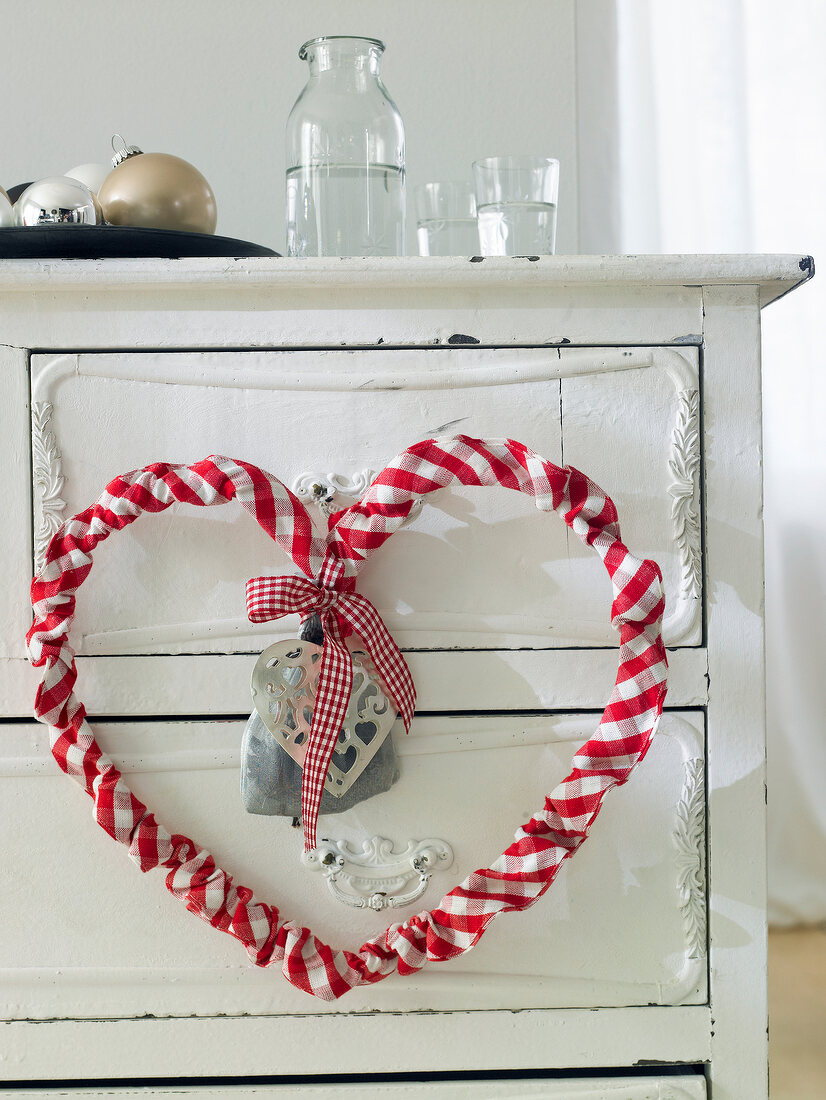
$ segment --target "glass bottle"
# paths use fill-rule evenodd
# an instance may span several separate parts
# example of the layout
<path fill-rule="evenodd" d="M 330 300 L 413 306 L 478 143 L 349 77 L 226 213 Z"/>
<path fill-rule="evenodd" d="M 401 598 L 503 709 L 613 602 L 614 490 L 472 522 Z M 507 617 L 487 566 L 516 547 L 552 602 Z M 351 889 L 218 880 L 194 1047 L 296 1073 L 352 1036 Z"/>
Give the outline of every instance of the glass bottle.
<path fill-rule="evenodd" d="M 404 128 L 400 114 L 380 80 L 380 64 L 385 45 L 377 39 L 337 36 L 316 38 L 303 44 L 298 56 L 309 63 L 310 77 L 289 115 L 286 132 L 286 158 L 287 250 L 289 256 L 392 256 L 405 254 L 405 210 Z"/>

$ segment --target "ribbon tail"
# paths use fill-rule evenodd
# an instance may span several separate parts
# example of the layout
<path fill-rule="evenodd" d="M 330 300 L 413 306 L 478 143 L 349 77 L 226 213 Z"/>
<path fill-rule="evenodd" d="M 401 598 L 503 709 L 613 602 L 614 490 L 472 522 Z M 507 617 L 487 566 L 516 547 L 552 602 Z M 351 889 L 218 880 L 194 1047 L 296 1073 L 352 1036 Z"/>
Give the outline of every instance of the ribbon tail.
<path fill-rule="evenodd" d="M 415 709 L 416 690 L 411 672 L 402 654 L 373 604 L 359 593 L 351 593 L 341 599 L 341 609 L 346 615 L 348 620 L 366 644 L 377 670 L 394 700 L 408 733 Z"/>
<path fill-rule="evenodd" d="M 304 763 L 302 782 L 302 814 L 305 848 L 308 852 L 317 846 L 316 826 L 320 803 L 332 754 L 344 720 L 352 689 L 352 664 L 349 652 L 344 644 L 334 615 L 328 613 L 324 618 L 324 648 L 307 751 Z"/>

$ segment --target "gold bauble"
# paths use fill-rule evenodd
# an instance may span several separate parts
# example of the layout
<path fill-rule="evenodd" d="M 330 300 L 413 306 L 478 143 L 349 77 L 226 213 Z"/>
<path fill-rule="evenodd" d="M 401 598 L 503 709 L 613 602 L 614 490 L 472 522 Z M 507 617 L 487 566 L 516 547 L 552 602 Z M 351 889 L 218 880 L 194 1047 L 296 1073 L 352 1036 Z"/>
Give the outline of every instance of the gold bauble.
<path fill-rule="evenodd" d="M 129 156 L 108 174 L 97 194 L 106 221 L 113 225 L 132 226 L 185 231 L 209 234 L 215 233 L 217 221 L 217 206 L 211 187 L 205 178 L 193 165 L 173 155 L 160 153 L 143 153 Z"/>

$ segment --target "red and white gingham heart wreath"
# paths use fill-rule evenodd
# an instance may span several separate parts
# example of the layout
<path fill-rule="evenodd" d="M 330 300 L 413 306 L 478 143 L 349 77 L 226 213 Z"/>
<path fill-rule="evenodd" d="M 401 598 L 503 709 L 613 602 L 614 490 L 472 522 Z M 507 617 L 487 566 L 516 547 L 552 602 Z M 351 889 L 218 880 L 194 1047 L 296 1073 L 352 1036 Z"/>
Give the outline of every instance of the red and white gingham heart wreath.
<path fill-rule="evenodd" d="M 633 557 L 621 541 L 615 506 L 581 471 L 555 466 L 516 441 L 487 441 L 461 436 L 443 441 L 426 440 L 404 451 L 386 467 L 355 506 L 332 517 L 327 539 L 317 537 L 302 503 L 275 477 L 249 464 L 215 456 L 190 466 L 157 463 L 114 479 L 92 507 L 67 521 L 51 540 L 43 569 L 32 585 L 34 622 L 28 635 L 31 663 L 47 667 L 36 698 L 35 715 L 50 727 L 52 751 L 60 767 L 81 784 L 93 799 L 97 824 L 124 846 L 142 871 L 164 866 L 167 888 L 200 918 L 241 941 L 256 966 L 280 965 L 289 983 L 324 1000 L 336 999 L 353 987 L 374 983 L 394 972 L 404 975 L 418 971 L 429 961 L 444 961 L 472 948 L 498 913 L 528 908 L 548 889 L 562 863 L 583 843 L 609 789 L 625 782 L 648 748 L 665 700 L 667 661 L 660 630 L 664 606 L 660 571 L 655 563 Z M 335 612 L 338 596 L 353 592 L 356 576 L 366 560 L 404 521 L 416 500 L 455 481 L 465 485 L 499 485 L 532 495 L 540 511 L 557 511 L 571 529 L 600 555 L 613 583 L 612 625 L 620 632 L 619 665 L 615 687 L 594 736 L 574 756 L 571 774 L 546 797 L 544 807 L 516 832 L 514 843 L 489 867 L 476 870 L 432 909 L 395 924 L 354 951 L 332 948 L 239 885 L 187 836 L 169 833 L 131 792 L 119 772 L 98 746 L 74 691 L 77 672 L 68 636 L 75 608 L 75 593 L 90 572 L 95 546 L 146 511 L 159 513 L 177 501 L 207 507 L 237 498 L 315 586 L 316 602 L 346 634 L 352 628 Z M 392 690 L 399 705 L 404 686 Z"/>

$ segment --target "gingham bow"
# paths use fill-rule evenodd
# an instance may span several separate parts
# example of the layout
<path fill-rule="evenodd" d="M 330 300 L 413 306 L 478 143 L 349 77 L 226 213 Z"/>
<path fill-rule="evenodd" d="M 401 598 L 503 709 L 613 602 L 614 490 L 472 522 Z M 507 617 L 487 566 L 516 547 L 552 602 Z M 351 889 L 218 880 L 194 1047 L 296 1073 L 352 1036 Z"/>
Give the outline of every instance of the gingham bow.
<path fill-rule="evenodd" d="M 319 612 L 324 632 L 324 647 L 302 780 L 302 817 L 306 850 L 316 847 L 316 823 L 325 780 L 335 744 L 346 713 L 352 686 L 352 666 L 350 653 L 342 639 L 353 630 L 362 638 L 381 678 L 392 696 L 408 732 L 414 712 L 416 693 L 410 670 L 373 604 L 359 593 L 342 591 L 339 587 L 344 577 L 344 567 L 340 561 L 328 556 L 323 564 L 318 583 L 299 576 L 258 577 L 248 580 L 246 586 L 246 606 L 250 622 L 262 622 L 279 618 L 288 614 Z"/>

